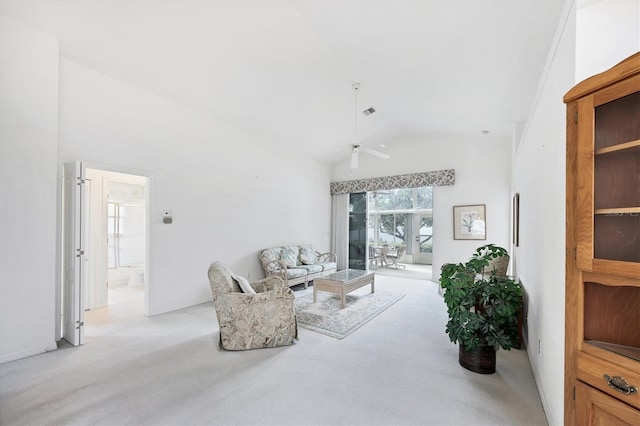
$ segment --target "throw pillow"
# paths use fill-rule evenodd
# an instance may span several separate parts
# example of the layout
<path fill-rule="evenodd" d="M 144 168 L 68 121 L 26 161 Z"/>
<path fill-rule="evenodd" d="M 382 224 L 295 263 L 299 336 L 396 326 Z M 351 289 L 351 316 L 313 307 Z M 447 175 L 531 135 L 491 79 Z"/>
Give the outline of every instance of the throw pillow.
<path fill-rule="evenodd" d="M 294 269 L 297 265 L 298 255 L 298 247 L 284 247 L 283 250 L 281 259 L 286 266 Z"/>
<path fill-rule="evenodd" d="M 302 246 L 300 249 L 300 260 L 302 264 L 309 265 L 318 264 L 318 259 L 316 251 L 310 246 Z"/>
<path fill-rule="evenodd" d="M 263 264 L 266 264 L 273 261 L 282 259 L 281 258 L 282 250 L 283 249 L 279 247 L 277 248 L 272 248 L 263 250 L 260 255 Z"/>
<path fill-rule="evenodd" d="M 256 294 L 256 292 L 250 284 L 247 279 L 243 278 L 245 277 L 237 276 L 233 275 L 232 277 L 239 285 L 242 291 L 247 294 Z"/>

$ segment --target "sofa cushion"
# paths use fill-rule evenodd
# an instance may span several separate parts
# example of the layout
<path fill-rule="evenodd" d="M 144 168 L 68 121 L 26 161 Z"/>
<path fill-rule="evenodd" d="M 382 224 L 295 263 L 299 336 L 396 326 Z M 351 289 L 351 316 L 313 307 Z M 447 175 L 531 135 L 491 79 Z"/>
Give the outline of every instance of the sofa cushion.
<path fill-rule="evenodd" d="M 301 264 L 308 265 L 313 265 L 318 263 L 318 259 L 317 254 L 313 247 L 309 245 L 305 246 L 300 246 L 300 250 L 299 259 Z"/>
<path fill-rule="evenodd" d="M 323 271 L 332 270 L 336 270 L 337 268 L 337 263 L 335 262 L 327 262 L 325 263 L 321 263 L 318 265 L 322 266 L 323 270 Z"/>
<path fill-rule="evenodd" d="M 318 264 L 319 265 L 299 265 L 297 268 L 306 270 L 308 274 L 312 274 L 324 271 L 322 266 Z"/>
<path fill-rule="evenodd" d="M 260 255 L 263 265 L 276 260 L 280 260 L 282 255 L 282 250 L 281 246 L 276 248 L 272 248 L 263 250 Z"/>
<path fill-rule="evenodd" d="M 248 280 L 241 276 L 233 275 L 232 274 L 232 278 L 237 282 L 241 289 L 245 294 L 256 294 L 256 292 L 253 288 L 248 281 Z"/>
<path fill-rule="evenodd" d="M 282 248 L 282 257 L 281 259 L 285 265 L 289 268 L 294 268 L 298 265 L 299 248 L 296 246 L 287 246 Z"/>
<path fill-rule="evenodd" d="M 286 272 L 288 280 L 289 279 L 303 277 L 307 275 L 307 271 L 306 269 L 298 268 L 287 268 Z"/>

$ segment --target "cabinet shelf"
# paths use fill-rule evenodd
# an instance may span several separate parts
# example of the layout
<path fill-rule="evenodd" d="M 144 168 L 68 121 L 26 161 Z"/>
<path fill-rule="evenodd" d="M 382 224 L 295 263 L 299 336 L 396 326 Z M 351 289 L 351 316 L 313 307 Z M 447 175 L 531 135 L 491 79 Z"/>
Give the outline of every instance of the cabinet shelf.
<path fill-rule="evenodd" d="M 598 341 L 640 350 L 640 330 L 637 326 L 640 322 L 640 287 L 632 286 L 610 286 L 597 282 L 584 282 L 584 314 L 583 331 L 585 341 Z"/>
<path fill-rule="evenodd" d="M 631 346 L 615 344 L 610 343 L 601 341 L 589 340 L 585 340 L 585 344 L 586 343 L 599 347 L 610 352 L 616 353 L 618 354 L 637 361 L 640 361 L 640 348 Z"/>
<path fill-rule="evenodd" d="M 624 208 L 608 208 L 595 209 L 594 213 L 597 215 L 624 215 L 628 214 L 631 215 L 636 214 L 640 214 L 640 207 L 626 207 Z"/>
<path fill-rule="evenodd" d="M 627 148 L 608 151 L 604 154 L 595 156 L 594 169 L 594 206 L 595 210 L 636 207 L 640 206 L 640 145 L 631 147 L 627 145 Z M 614 145 L 618 147 L 622 145 Z"/>
<path fill-rule="evenodd" d="M 632 141 L 599 149 L 595 151 L 595 155 L 601 155 L 609 153 L 627 150 L 640 147 L 640 139 Z"/>

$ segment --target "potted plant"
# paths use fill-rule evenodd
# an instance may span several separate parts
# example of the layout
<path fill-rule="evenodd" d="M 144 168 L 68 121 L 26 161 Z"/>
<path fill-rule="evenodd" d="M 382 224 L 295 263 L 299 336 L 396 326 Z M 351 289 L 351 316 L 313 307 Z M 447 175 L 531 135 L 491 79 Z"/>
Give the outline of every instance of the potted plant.
<path fill-rule="evenodd" d="M 448 309 L 449 319 L 446 326 L 446 330 L 452 342 L 459 344 L 459 361 L 462 366 L 472 371 L 484 374 L 490 374 L 495 372 L 496 351 L 500 349 L 509 350 L 519 342 L 518 318 L 521 308 L 523 291 L 518 281 L 509 276 L 497 274 L 495 269 L 491 266 L 496 260 L 508 258 L 508 253 L 504 248 L 491 244 L 477 248 L 470 260 L 464 263 L 442 265 L 440 283 L 444 291 L 444 299 Z"/>

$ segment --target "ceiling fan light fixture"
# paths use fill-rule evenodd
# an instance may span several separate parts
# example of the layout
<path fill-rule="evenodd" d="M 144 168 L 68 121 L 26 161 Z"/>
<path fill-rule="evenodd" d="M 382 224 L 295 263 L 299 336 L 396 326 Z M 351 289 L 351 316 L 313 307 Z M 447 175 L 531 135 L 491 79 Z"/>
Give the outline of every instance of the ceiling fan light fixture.
<path fill-rule="evenodd" d="M 350 170 L 352 175 L 354 170 L 358 168 L 358 162 L 359 152 L 362 151 L 380 158 L 385 159 L 391 158 L 388 154 L 365 147 L 360 146 L 358 136 L 358 89 L 360 88 L 360 84 L 355 81 L 352 85 L 354 93 L 354 133 L 353 142 L 351 146 Z M 375 112 L 375 108 L 371 107 L 363 111 L 364 115 L 369 115 Z"/>
<path fill-rule="evenodd" d="M 352 151 L 351 155 L 350 166 L 351 171 L 358 168 L 358 159 L 359 145 L 353 145 Z"/>

